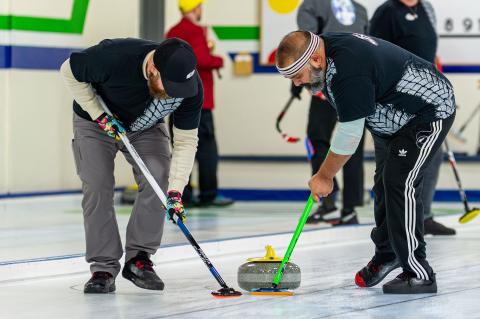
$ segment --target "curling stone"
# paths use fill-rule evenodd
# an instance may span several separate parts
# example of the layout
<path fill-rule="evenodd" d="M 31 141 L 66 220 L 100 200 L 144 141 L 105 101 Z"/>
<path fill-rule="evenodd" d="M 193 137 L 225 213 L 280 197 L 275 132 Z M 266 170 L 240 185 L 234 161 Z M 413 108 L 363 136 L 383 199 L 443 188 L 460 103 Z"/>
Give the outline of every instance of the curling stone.
<path fill-rule="evenodd" d="M 282 257 L 277 257 L 272 246 L 269 245 L 265 247 L 266 249 L 266 255 L 262 258 L 251 258 L 247 259 L 247 263 L 242 264 L 238 269 L 238 276 L 237 278 L 239 286 L 246 291 L 250 291 L 265 288 L 271 288 L 275 276 L 282 261 Z M 279 285 L 276 287 L 279 289 L 285 289 L 292 290 L 300 287 L 301 275 L 300 267 L 292 262 L 288 262 Z"/>

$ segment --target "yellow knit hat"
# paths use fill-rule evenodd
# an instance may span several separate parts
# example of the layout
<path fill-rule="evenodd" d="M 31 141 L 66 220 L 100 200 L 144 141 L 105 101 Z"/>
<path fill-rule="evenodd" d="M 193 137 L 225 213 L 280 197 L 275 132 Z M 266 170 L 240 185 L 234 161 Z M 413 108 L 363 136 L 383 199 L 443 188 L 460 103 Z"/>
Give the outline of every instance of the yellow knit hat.
<path fill-rule="evenodd" d="M 178 3 L 180 9 L 182 13 L 187 13 L 191 11 L 200 5 L 205 1 L 203 0 L 179 0 Z"/>

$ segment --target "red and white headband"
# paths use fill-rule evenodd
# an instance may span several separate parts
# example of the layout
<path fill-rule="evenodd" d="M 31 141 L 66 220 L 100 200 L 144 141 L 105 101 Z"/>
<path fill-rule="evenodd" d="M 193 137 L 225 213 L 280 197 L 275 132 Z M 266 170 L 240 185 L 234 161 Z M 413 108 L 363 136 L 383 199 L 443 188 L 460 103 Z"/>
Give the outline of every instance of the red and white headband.
<path fill-rule="evenodd" d="M 318 48 L 320 41 L 320 37 L 309 31 L 311 38 L 310 36 L 310 41 L 309 45 L 306 50 L 298 59 L 288 66 L 281 68 L 276 64 L 277 69 L 284 77 L 291 78 L 295 76 L 307 63 L 312 55 Z"/>

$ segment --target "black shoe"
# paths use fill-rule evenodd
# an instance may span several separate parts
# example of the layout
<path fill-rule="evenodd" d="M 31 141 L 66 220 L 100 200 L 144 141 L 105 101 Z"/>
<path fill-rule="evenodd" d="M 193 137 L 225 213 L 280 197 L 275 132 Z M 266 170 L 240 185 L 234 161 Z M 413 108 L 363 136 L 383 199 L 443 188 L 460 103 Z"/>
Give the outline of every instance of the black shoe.
<path fill-rule="evenodd" d="M 211 206 L 223 207 L 232 205 L 233 203 L 234 205 L 234 200 L 231 198 L 226 197 L 219 195 L 215 197 L 215 199 L 211 202 Z"/>
<path fill-rule="evenodd" d="M 105 293 L 114 292 L 116 288 L 115 285 L 115 280 L 112 274 L 107 272 L 99 271 L 93 273 L 91 278 L 84 286 L 84 293 Z"/>
<path fill-rule="evenodd" d="M 155 290 L 164 290 L 164 285 L 163 281 L 159 278 L 153 269 L 153 263 L 149 258 L 147 252 L 139 252 L 135 257 L 126 262 L 122 272 L 122 276 L 126 279 L 130 280 L 137 286 L 144 289 Z"/>
<path fill-rule="evenodd" d="M 362 287 L 372 287 L 376 285 L 382 281 L 389 273 L 395 269 L 400 267 L 400 263 L 398 259 L 395 259 L 392 261 L 380 264 L 376 264 L 372 261 L 371 261 L 355 275 L 355 282 L 357 286 Z"/>
<path fill-rule="evenodd" d="M 341 217 L 337 219 L 333 219 L 329 221 L 326 222 L 328 222 L 334 226 L 351 225 L 355 225 L 359 224 L 356 211 L 349 211 L 347 212 L 343 210 L 341 212 Z"/>
<path fill-rule="evenodd" d="M 184 200 L 182 197 L 182 201 L 184 208 L 193 208 L 198 206 L 199 204 L 198 200 L 194 198 L 190 200 Z"/>
<path fill-rule="evenodd" d="M 437 293 L 437 287 L 436 283 L 435 274 L 431 275 L 430 280 L 417 279 L 413 273 L 403 272 L 394 279 L 383 285 L 383 292 L 386 294 L 409 294 L 432 293 Z"/>
<path fill-rule="evenodd" d="M 331 207 L 326 207 L 322 205 L 317 208 L 317 209 L 314 213 L 309 216 L 306 222 L 308 224 L 316 224 L 320 222 L 327 222 L 334 219 L 339 219 L 337 218 L 330 219 L 324 218 L 328 215 L 333 213 L 337 211 L 337 209 L 335 206 Z"/>
<path fill-rule="evenodd" d="M 232 205 L 234 202 L 234 200 L 230 198 L 219 195 L 216 196 L 216 197 L 210 200 L 200 200 L 198 203 L 198 207 L 212 207 L 210 206 L 217 207 L 223 207 Z"/>
<path fill-rule="evenodd" d="M 455 229 L 447 227 L 444 225 L 435 221 L 433 218 L 427 218 L 424 222 L 424 231 L 425 235 L 427 234 L 436 235 L 440 235 L 451 236 L 456 234 L 456 233 Z"/>

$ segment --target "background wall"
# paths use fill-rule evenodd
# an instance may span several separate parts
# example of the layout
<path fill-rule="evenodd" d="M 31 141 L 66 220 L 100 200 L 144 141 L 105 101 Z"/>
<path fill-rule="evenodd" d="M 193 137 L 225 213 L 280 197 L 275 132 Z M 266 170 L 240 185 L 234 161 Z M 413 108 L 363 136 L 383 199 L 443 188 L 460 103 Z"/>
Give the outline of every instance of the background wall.
<path fill-rule="evenodd" d="M 259 49 L 258 33 L 249 36 L 247 32 L 249 27 L 259 27 L 259 2 L 255 0 L 242 1 L 242 6 L 237 5 L 235 1 L 210 0 L 205 3 L 204 20 L 209 26 L 227 27 L 224 37 L 220 40 L 214 29 L 210 28 L 209 36 L 216 41 L 216 54 L 222 55 L 225 60 L 225 67 L 222 71 L 222 80 L 216 79 L 216 99 L 215 120 L 217 137 L 221 154 L 228 155 L 305 155 L 303 144 L 287 145 L 279 136 L 275 129 L 275 118 L 288 99 L 290 94 L 288 81 L 274 73 L 259 73 L 246 77 L 234 76 L 232 72 L 232 61 L 227 54 L 244 51 L 257 53 Z M 283 120 L 282 128 L 287 132 L 301 136 L 305 135 L 308 98 L 305 94 L 303 101 L 294 103 L 290 111 Z M 165 24 L 168 29 L 181 18 L 175 1 L 167 1 L 166 6 L 166 19 Z M 228 2 L 232 5 L 223 5 Z"/>
<path fill-rule="evenodd" d="M 224 56 L 226 64 L 222 72 L 223 79 L 216 81 L 216 97 L 217 107 L 215 111 L 218 140 L 221 154 L 246 156 L 251 155 L 294 155 L 303 156 L 305 152 L 304 143 L 299 143 L 294 145 L 285 143 L 275 130 L 275 118 L 289 97 L 289 82 L 277 74 L 274 69 L 256 65 L 254 74 L 247 77 L 240 77 L 232 75 L 232 62 L 231 55 L 241 51 L 252 52 L 255 58 L 259 51 L 260 0 L 243 0 L 241 6 L 235 1 L 207 0 L 205 4 L 204 22 L 210 26 L 210 37 L 216 41 L 216 53 Z M 472 109 L 480 103 L 479 74 L 463 73 L 448 73 L 447 75 L 455 87 L 457 102 L 461 107 L 457 115 L 456 128 L 468 118 Z M 480 12 L 474 12 L 469 9 L 468 0 L 463 0 L 455 5 L 454 20 L 457 34 L 462 33 L 462 22 L 467 17 L 474 22 L 471 32 L 472 38 L 440 38 L 440 47 L 447 45 L 453 46 L 457 43 L 459 56 L 466 50 L 465 41 L 470 43 L 469 49 L 476 43 L 480 46 Z M 304 91 L 302 101 L 295 101 L 282 123 L 282 128 L 290 134 L 305 137 L 306 122 L 310 98 Z M 452 140 L 451 145 L 456 151 L 467 152 L 474 154 L 477 150 L 479 139 L 478 127 L 480 119 L 478 115 L 464 133 L 469 142 L 465 145 Z M 166 19 L 165 23 L 167 30 L 181 18 L 175 1 L 167 1 L 166 6 Z M 378 4 L 383 3 L 383 0 L 357 0 L 368 8 L 370 17 Z M 450 16 L 439 15 L 439 33 L 444 33 L 444 20 Z M 366 149 L 372 150 L 372 145 L 370 137 L 367 141 Z M 480 70 L 480 56 L 477 60 L 476 70 Z M 440 0 L 442 7 L 446 6 L 446 1 Z M 466 63 L 469 68 L 472 63 L 471 59 Z M 439 5 L 438 1 L 432 1 L 433 5 Z M 460 58 L 455 64 L 463 64 Z"/>
<path fill-rule="evenodd" d="M 79 0 L 2 0 L 0 4 L 0 193 L 35 192 L 81 188 L 75 173 L 71 148 L 71 97 L 61 81 L 57 69 L 71 51 L 92 45 L 105 38 L 112 37 L 136 37 L 139 33 L 139 0 L 101 0 L 97 1 Z M 246 156 L 257 155 L 290 155 L 303 156 L 305 152 L 303 143 L 292 145 L 286 144 L 274 129 L 275 117 L 289 97 L 289 82 L 267 68 L 257 64 L 253 75 L 246 77 L 237 77 L 232 74 L 232 56 L 238 52 L 245 51 L 257 54 L 259 50 L 259 0 L 208 0 L 205 5 L 205 15 L 204 22 L 211 26 L 208 34 L 217 42 L 216 53 L 225 57 L 225 67 L 222 71 L 223 79 L 217 80 L 216 93 L 217 108 L 215 112 L 217 135 L 221 154 Z M 479 74 L 451 74 L 447 74 L 454 84 L 460 109 L 456 121 L 456 128 L 466 119 L 471 111 L 480 101 L 478 86 Z M 309 103 L 310 98 L 304 93 L 302 101 L 296 101 L 284 120 L 283 129 L 291 134 L 304 137 Z M 466 130 L 467 144 L 451 143 L 457 151 L 475 152 L 478 141 L 478 118 Z M 83 5 L 87 7 L 85 23 L 79 32 L 65 24 L 72 16 L 72 8 Z M 120 154 L 117 158 L 116 179 L 118 185 L 127 185 L 132 181 L 130 169 Z M 176 0 L 167 0 L 165 4 L 165 25 L 168 29 L 180 19 Z M 31 23 L 22 30 L 22 21 L 13 17 L 51 18 L 32 25 L 44 30 L 29 30 Z M 456 11 L 472 17 L 478 24 L 478 12 L 471 13 L 468 6 L 455 5 Z M 58 27 L 55 31 L 47 30 L 53 25 Z"/>
<path fill-rule="evenodd" d="M 9 72 L 3 71 L 0 70 L 0 193 L 3 193 L 7 191 L 7 161 L 8 159 L 6 151 L 7 147 L 7 134 L 8 128 L 7 113 L 8 89 L 8 82 Z"/>
<path fill-rule="evenodd" d="M 137 37 L 139 28 L 139 2 L 130 0 L 105 0 L 99 1 L 77 0 L 39 0 L 35 1 L 23 0 L 3 0 L 0 6 L 0 16 L 10 17 L 12 30 L 1 29 L 2 48 L 8 48 L 12 52 L 10 60 L 12 67 L 4 66 L 0 70 L 0 193 L 13 192 L 32 192 L 81 188 L 75 172 L 71 149 L 72 127 L 71 121 L 72 115 L 71 96 L 65 88 L 57 70 L 72 51 L 92 45 L 105 38 L 112 37 Z M 14 24 L 25 16 L 33 18 L 38 17 L 51 19 L 39 21 L 40 28 L 55 29 L 56 25 L 61 24 L 60 28 L 52 32 L 42 32 L 35 30 L 17 30 Z M 74 6 L 86 6 L 87 11 L 84 27 L 77 33 L 66 23 L 72 16 Z M 119 160 L 117 169 L 119 173 L 117 177 L 119 184 L 127 184 L 130 180 L 130 169 L 125 165 L 125 161 Z M 34 29 L 38 26 L 34 23 L 29 23 L 26 28 Z M 9 58 L 4 56 L 3 61 Z"/>
<path fill-rule="evenodd" d="M 5 47 L 9 40 L 7 33 L 0 29 L 0 193 L 4 193 L 7 189 L 7 156 L 6 152 L 8 123 L 6 118 L 7 114 L 7 109 L 8 97 L 9 71 L 6 70 L 7 51 Z M 9 11 L 10 3 L 9 1 L 0 1 L 0 16 Z"/>

